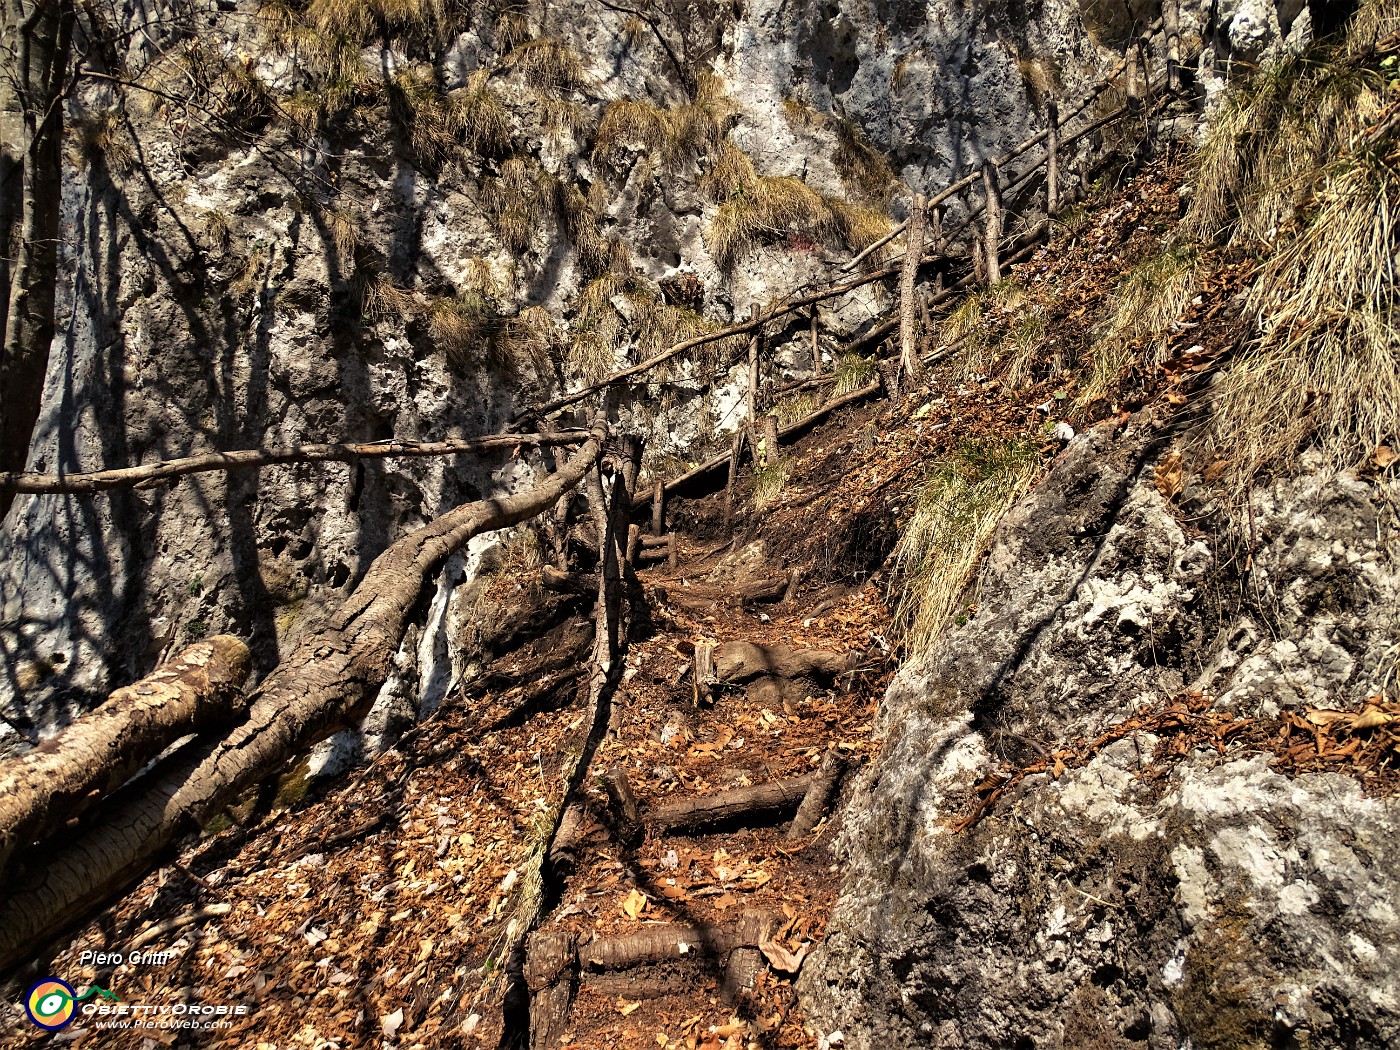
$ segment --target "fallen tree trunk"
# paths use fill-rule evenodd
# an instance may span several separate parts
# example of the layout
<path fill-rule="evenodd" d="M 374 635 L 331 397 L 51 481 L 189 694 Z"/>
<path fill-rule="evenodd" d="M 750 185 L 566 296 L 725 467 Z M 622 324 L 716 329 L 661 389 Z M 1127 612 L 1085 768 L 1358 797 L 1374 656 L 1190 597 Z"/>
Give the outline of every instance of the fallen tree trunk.
<path fill-rule="evenodd" d="M 644 820 L 650 832 L 691 832 L 741 821 L 748 825 L 785 819 L 797 810 L 812 784 L 816 774 L 808 774 L 746 787 L 727 790 L 710 795 L 691 798 L 650 807 L 644 813 Z"/>
<path fill-rule="evenodd" d="M 562 469 L 534 488 L 514 495 L 463 505 L 393 544 L 374 561 L 364 578 L 326 627 L 302 641 L 252 695 L 248 719 L 224 740 L 180 752 L 105 809 L 103 822 L 81 839 L 45 853 L 0 905 L 0 970 L 20 959 L 41 940 L 74 921 L 148 868 L 154 858 L 182 832 L 203 824 L 234 796 L 274 772 L 291 756 L 362 716 L 385 678 L 412 610 L 430 574 L 450 555 L 479 533 L 509 527 L 544 511 L 578 483 L 599 457 L 606 429 L 599 423 Z"/>
<path fill-rule="evenodd" d="M 0 873 L 16 850 L 26 845 L 43 829 L 59 826 L 100 797 L 116 789 L 180 737 L 199 730 L 225 726 L 238 720 L 248 709 L 241 687 L 251 668 L 250 652 L 242 641 L 229 636 L 217 636 L 191 646 L 147 677 L 113 692 L 106 702 L 27 754 L 0 765 Z"/>
<path fill-rule="evenodd" d="M 248 469 L 271 465 L 332 461 L 349 462 L 366 458 L 422 457 L 477 453 L 502 448 L 557 446 L 582 443 L 589 435 L 582 430 L 545 434 L 493 435 L 469 439 L 455 439 L 433 442 L 392 440 L 379 442 L 301 445 L 278 449 L 260 449 L 210 453 L 158 462 L 142 466 L 63 475 L 9 472 L 0 473 L 0 492 L 81 494 L 121 488 L 148 487 L 169 482 L 192 473 Z"/>
<path fill-rule="evenodd" d="M 715 651 L 715 666 L 718 679 L 723 682 L 743 681 L 762 675 L 791 679 L 807 676 L 824 679 L 833 678 L 847 668 L 845 654 L 825 650 L 809 649 L 794 649 L 784 645 L 767 646 L 745 641 L 730 641 L 720 644 Z"/>

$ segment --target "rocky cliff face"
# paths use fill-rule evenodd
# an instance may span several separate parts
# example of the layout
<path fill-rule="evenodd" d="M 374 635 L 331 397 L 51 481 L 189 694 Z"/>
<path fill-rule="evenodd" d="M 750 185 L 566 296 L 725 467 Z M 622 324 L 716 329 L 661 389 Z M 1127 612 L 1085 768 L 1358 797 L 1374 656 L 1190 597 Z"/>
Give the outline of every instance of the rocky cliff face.
<path fill-rule="evenodd" d="M 543 209 L 515 243 L 491 217 L 491 193 L 511 172 L 587 195 L 599 235 L 622 243 L 644 287 L 684 269 L 702 281 L 704 318 L 713 323 L 826 274 L 830 248 L 772 238 L 722 274 L 704 236 L 717 208 L 696 186 L 712 158 L 699 156 L 663 179 L 640 147 L 600 161 L 593 138 L 608 102 L 627 97 L 677 105 L 676 75 L 655 39 L 601 6 L 554 5 L 511 33 L 564 44 L 582 62 L 580 75 L 545 92 L 506 57 L 508 27 L 483 9 L 429 67 L 448 91 L 482 73 L 509 120 L 508 145 L 491 156 L 471 154 L 451 170 L 426 163 L 410 133 L 423 114 L 397 124 L 383 107 L 307 142 L 261 112 L 239 132 L 208 108 L 184 110 L 161 94 L 132 91 L 130 134 L 112 115 L 113 95 L 93 87 L 73 107 L 74 146 L 65 177 L 59 325 L 30 469 L 73 472 L 210 450 L 331 440 L 464 435 L 498 430 L 523 400 L 578 370 L 561 348 L 580 326 L 580 298 L 590 276 L 568 216 Z M 208 630 L 251 635 L 259 669 L 352 583 L 390 539 L 461 500 L 516 485 L 529 469 L 498 463 L 420 461 L 270 469 L 257 474 L 207 475 L 166 489 L 85 497 L 19 497 L 4 525 L 0 596 L 0 702 L 8 720 L 31 734 L 149 669 L 161 653 Z M 748 153 L 760 175 L 802 175 L 815 191 L 885 205 L 891 170 L 916 189 L 936 187 L 961 166 L 1019 139 L 1036 124 L 1035 79 L 1016 65 L 1020 54 L 1039 53 L 1067 91 L 1085 83 L 1114 58 L 1084 35 L 1075 5 L 1058 1 L 1032 11 L 933 6 L 886 11 L 858 3 L 682 11 L 698 66 L 713 62 L 734 104 L 730 140 Z M 298 59 L 271 48 L 248 18 L 210 5 L 200 17 L 202 57 L 251 74 L 285 112 L 293 105 Z M 448 354 L 431 332 L 432 302 L 487 291 L 498 316 L 519 321 L 528 350 L 505 362 L 476 343 Z M 679 377 L 666 388 L 639 388 L 633 425 L 655 431 L 654 449 L 692 445 L 709 380 Z M 856 330 L 884 312 L 883 295 L 867 291 L 823 312 L 835 332 Z M 401 47 L 361 53 L 365 75 L 391 79 L 416 65 Z M 147 34 L 132 34 L 131 67 L 150 69 L 165 22 L 131 8 L 127 20 L 153 19 Z M 187 88 L 179 78 L 149 81 L 174 98 Z M 607 354 L 620 363 L 637 347 L 624 336 Z"/>
<path fill-rule="evenodd" d="M 826 950 L 803 978 L 807 1000 L 850 1047 L 1384 1047 L 1400 1039 L 1396 910 L 1400 868 L 1388 844 L 1397 832 L 1395 807 L 1340 772 L 1288 773 L 1266 743 L 1227 745 L 1206 737 L 1175 745 L 1163 723 L 1122 737 L 1014 783 L 981 820 L 959 831 L 989 773 L 1031 765 L 1191 693 L 1227 719 L 1273 719 L 1283 707 L 1353 708 L 1395 677 L 1400 578 L 1395 493 L 1356 477 L 1307 477 L 1255 494 L 1253 512 L 1234 524 L 1198 492 L 1168 503 L 1152 483 L 1167 440 L 1135 422 L 1119 433 L 1107 425 L 1080 436 L 1048 477 L 1000 525 L 975 591 L 976 614 L 900 673 L 882 709 L 886 748 L 847 812 L 843 844 L 849 868 Z"/>

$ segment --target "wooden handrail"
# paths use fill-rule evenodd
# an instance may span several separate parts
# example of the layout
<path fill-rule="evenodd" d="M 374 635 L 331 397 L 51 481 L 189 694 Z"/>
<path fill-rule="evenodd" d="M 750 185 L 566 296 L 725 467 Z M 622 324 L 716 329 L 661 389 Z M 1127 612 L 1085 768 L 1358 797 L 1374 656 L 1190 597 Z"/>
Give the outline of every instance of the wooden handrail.
<path fill-rule="evenodd" d="M 1059 116 L 1060 129 L 1078 116 L 1122 74 L 1129 64 L 1126 56 L 1117 62 L 1104 79 L 1084 96 L 1076 105 Z M 927 200 L 925 208 L 930 211 L 983 178 L 980 164 L 976 169 L 951 184 Z M 1051 130 L 1047 128 L 1037 132 L 997 157 L 989 161 L 997 171 L 1047 139 Z M 842 271 L 848 271 L 907 230 L 907 219 L 876 242 L 868 246 L 841 267 Z M 1149 35 L 1158 31 L 1163 23 L 1160 18 L 1153 22 L 1147 31 Z M 1061 143 L 1062 147 L 1075 139 L 1068 139 Z"/>
<path fill-rule="evenodd" d="M 546 434 L 510 434 L 430 442 L 394 440 L 378 442 L 305 445 L 273 449 L 260 449 L 218 452 L 155 462 L 148 465 L 60 475 L 12 472 L 0 473 L 0 490 L 21 493 L 89 493 L 120 488 L 143 488 L 172 482 L 179 477 L 195 473 L 257 468 L 268 465 L 331 461 L 350 462 L 362 458 L 421 457 L 479 453 L 501 448 L 562 446 L 581 443 L 589 437 L 587 431 L 575 430 Z"/>

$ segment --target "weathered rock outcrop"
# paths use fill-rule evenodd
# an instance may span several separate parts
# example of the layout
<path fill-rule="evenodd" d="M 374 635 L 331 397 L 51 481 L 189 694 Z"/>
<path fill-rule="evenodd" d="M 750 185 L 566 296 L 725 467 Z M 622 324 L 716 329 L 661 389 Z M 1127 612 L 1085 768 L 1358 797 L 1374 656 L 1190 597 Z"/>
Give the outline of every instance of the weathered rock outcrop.
<path fill-rule="evenodd" d="M 1172 763 L 1161 739 L 1132 733 L 1078 768 L 1027 776 L 967 831 L 951 827 L 970 810 L 976 784 L 996 768 L 1024 765 L 1184 692 L 1200 690 L 1220 709 L 1255 718 L 1303 706 L 1354 707 L 1393 677 L 1400 626 L 1400 544 L 1394 493 L 1370 481 L 1314 475 L 1255 492 L 1253 509 L 1235 525 L 1200 491 L 1167 503 L 1152 484 L 1165 440 L 1137 422 L 1118 434 L 1105 425 L 1078 437 L 1046 479 L 999 526 L 975 593 L 976 613 L 898 675 L 881 710 L 886 749 L 845 813 L 846 881 L 826 946 L 802 977 L 806 1001 L 828 1030 L 841 1029 L 850 1047 L 1384 1047 L 1400 1041 L 1399 863 L 1392 848 L 1400 823 L 1393 802 L 1366 795 L 1357 779 L 1331 771 L 1292 777 L 1271 768 L 1272 754 L 1201 746 Z M 1138 776 L 1155 760 L 1165 776 Z"/>
<path fill-rule="evenodd" d="M 214 450 L 337 440 L 466 436 L 498 430 L 518 406 L 516 392 L 558 382 L 539 359 L 504 375 L 489 354 L 447 355 L 430 335 L 427 303 L 486 279 L 503 318 L 538 307 L 554 326 L 541 337 L 555 354 L 569 335 L 586 277 L 563 216 L 538 216 L 525 247 L 508 247 L 488 216 L 487 182 L 500 175 L 501 157 L 473 157 L 458 171 L 431 171 L 384 112 L 303 144 L 277 124 L 230 137 L 202 110 L 187 111 L 134 89 L 128 111 L 140 142 L 114 137 L 119 149 L 77 143 L 64 169 L 58 326 L 28 469 L 75 472 Z M 0 532 L 0 713 L 31 738 L 148 670 L 162 652 L 209 631 L 248 636 L 259 674 L 331 608 L 393 538 L 463 501 L 529 484 L 531 469 L 515 463 L 459 461 L 271 468 L 255 476 L 193 479 L 162 493 L 18 497 Z M 1104 5 L 1052 0 L 1033 8 L 927 5 L 894 11 L 844 0 L 838 3 L 686 9 L 687 60 L 716 69 L 738 107 L 730 135 L 763 175 L 799 175 L 817 192 L 880 203 L 889 186 L 859 184 L 880 156 L 910 191 L 927 191 L 1040 126 L 1043 90 L 1073 95 L 1115 62 L 1121 41 Z M 481 13 L 436 58 L 440 87 L 457 90 L 484 69 L 512 124 L 508 153 L 596 203 L 600 234 L 625 243 L 643 280 L 657 282 L 681 271 L 699 276 L 706 319 L 719 322 L 827 272 L 821 246 L 778 240 L 746 254 L 730 275 L 720 273 L 704 234 L 717 206 L 697 188 L 698 168 L 659 180 L 642 150 L 604 164 L 590 139 L 608 102 L 622 97 L 677 104 L 676 72 L 651 35 L 628 35 L 626 14 L 577 1 L 531 12 L 527 34 L 568 44 L 583 63 L 579 87 L 549 100 L 503 59 L 502 27 Z M 657 390 L 640 386 L 619 409 L 629 423 L 680 449 L 730 417 L 733 390 L 708 401 L 708 382 L 681 375 L 668 379 L 669 409 L 658 409 Z M 206 53 L 252 73 L 272 92 L 296 87 L 295 65 L 254 39 L 256 21 L 211 1 L 196 12 Z M 836 334 L 856 332 L 883 314 L 888 300 L 872 287 L 823 308 L 823 324 Z M 107 82 L 83 82 L 70 107 L 73 128 L 100 127 L 118 101 Z M 154 59 L 169 20 L 131 8 L 122 17 L 149 30 L 129 33 L 132 70 Z M 1181 16 L 1188 54 L 1198 39 L 1223 39 L 1194 3 Z M 377 77 L 410 68 L 408 56 L 388 46 L 360 56 Z M 1263 18 L 1268 46 L 1295 19 Z M 563 127 L 547 127 L 546 101 L 570 115 Z M 460 565 L 443 582 L 447 606 L 461 578 Z M 417 677 L 418 656 L 405 651 L 405 682 Z M 899 192 L 887 204 L 897 219 L 905 208 Z"/>

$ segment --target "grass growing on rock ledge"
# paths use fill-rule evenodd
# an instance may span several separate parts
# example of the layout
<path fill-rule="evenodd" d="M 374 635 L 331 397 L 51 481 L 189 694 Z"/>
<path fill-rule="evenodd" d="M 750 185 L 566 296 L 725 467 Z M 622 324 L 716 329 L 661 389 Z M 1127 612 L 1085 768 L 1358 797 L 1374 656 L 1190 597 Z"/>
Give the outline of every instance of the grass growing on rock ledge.
<path fill-rule="evenodd" d="M 1377 0 L 1359 10 L 1344 44 L 1287 58 L 1261 72 L 1225 102 L 1201 154 L 1187 227 L 1201 237 L 1255 249 L 1264 257 L 1243 308 L 1257 335 L 1225 368 L 1215 389 L 1204 441 L 1204 455 L 1229 461 L 1226 483 L 1240 493 L 1256 478 L 1290 470 L 1303 449 L 1313 448 L 1331 469 L 1346 469 L 1400 437 L 1400 338 L 1394 304 L 1397 254 L 1400 250 L 1400 128 L 1395 99 L 1400 2 Z"/>
<path fill-rule="evenodd" d="M 1033 480 L 1042 460 L 1036 446 L 1022 439 L 981 439 L 966 443 L 934 467 L 917 496 L 913 513 L 897 548 L 896 559 L 902 586 L 895 617 L 903 626 L 905 647 L 910 654 L 922 654 L 952 617 L 960 595 L 996 523 Z"/>

